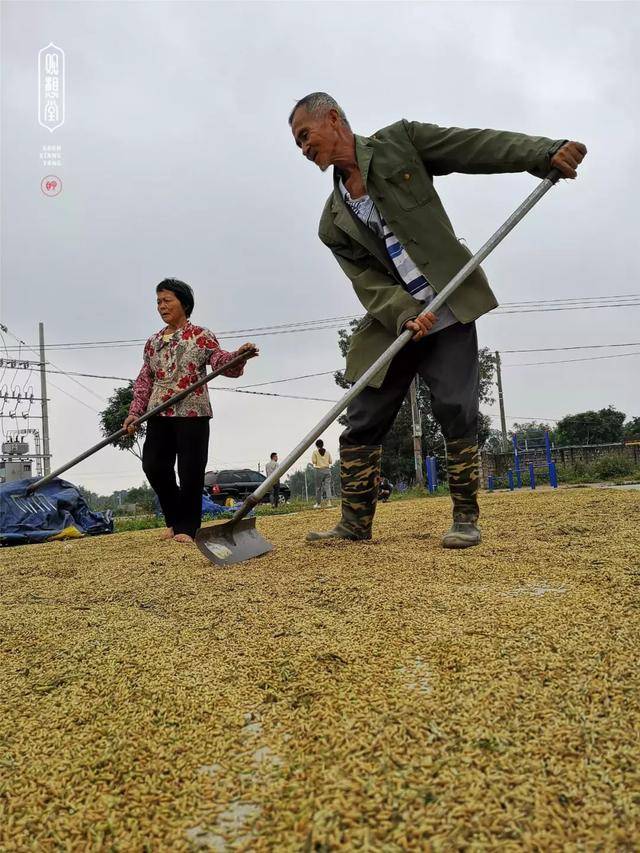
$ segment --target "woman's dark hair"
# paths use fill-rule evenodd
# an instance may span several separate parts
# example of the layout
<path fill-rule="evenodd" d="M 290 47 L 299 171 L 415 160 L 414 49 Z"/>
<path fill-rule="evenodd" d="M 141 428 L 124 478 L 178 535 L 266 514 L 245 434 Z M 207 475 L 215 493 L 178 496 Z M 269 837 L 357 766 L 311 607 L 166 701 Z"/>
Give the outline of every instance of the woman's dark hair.
<path fill-rule="evenodd" d="M 321 456 L 325 456 L 326 450 L 324 447 L 323 441 L 319 438 L 315 443 Z"/>
<path fill-rule="evenodd" d="M 184 309 L 186 316 L 190 317 L 194 307 L 194 297 L 192 289 L 189 285 L 182 281 L 172 278 L 167 278 L 160 282 L 156 287 L 156 293 L 165 290 L 174 293 L 181 303 Z"/>

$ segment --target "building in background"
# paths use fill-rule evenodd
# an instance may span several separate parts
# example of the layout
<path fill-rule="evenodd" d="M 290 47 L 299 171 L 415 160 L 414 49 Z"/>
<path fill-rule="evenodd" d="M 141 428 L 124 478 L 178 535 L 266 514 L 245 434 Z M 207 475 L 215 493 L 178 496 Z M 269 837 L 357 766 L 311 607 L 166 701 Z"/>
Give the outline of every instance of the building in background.
<path fill-rule="evenodd" d="M 8 483 L 23 479 L 30 478 L 33 476 L 33 462 L 29 454 L 29 446 L 27 442 L 17 437 L 14 439 L 10 439 L 2 443 L 2 455 L 0 458 L 0 483 Z"/>

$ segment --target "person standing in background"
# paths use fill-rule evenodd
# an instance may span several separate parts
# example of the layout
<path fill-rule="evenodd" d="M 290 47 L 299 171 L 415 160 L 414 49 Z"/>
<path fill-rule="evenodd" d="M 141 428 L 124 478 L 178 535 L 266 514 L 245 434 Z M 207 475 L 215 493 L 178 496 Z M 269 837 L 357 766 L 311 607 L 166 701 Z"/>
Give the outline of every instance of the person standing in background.
<path fill-rule="evenodd" d="M 278 455 L 275 451 L 270 454 L 270 459 L 265 466 L 265 471 L 267 478 L 275 471 L 278 466 Z M 270 494 L 270 501 L 273 508 L 277 507 L 279 503 L 280 482 L 279 481 L 274 484 Z"/>
<path fill-rule="evenodd" d="M 315 473 L 316 502 L 313 508 L 321 508 L 324 491 L 327 501 L 327 506 L 332 508 L 331 499 L 331 471 L 332 459 L 330 454 L 326 449 L 322 440 L 318 439 L 316 442 L 316 448 L 313 452 L 312 457 L 312 463 Z"/>

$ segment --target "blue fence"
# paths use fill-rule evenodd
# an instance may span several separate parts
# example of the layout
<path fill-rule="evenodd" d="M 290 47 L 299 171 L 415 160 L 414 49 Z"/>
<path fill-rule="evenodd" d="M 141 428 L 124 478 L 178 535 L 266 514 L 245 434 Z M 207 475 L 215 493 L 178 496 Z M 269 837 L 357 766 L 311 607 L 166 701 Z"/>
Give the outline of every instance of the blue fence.
<path fill-rule="evenodd" d="M 518 436 L 515 432 L 512 436 L 513 456 L 513 468 L 508 468 L 505 479 L 490 474 L 487 479 L 487 485 L 489 492 L 498 488 L 507 488 L 512 491 L 523 487 L 523 477 L 522 454 L 524 450 L 531 451 L 536 446 L 523 448 L 519 445 Z M 558 488 L 558 479 L 556 465 L 552 457 L 552 448 L 548 431 L 545 431 L 542 440 L 544 444 L 539 446 L 539 451 L 544 450 L 544 455 L 539 463 L 532 461 L 527 462 L 529 485 L 531 489 L 536 489 L 536 470 L 547 472 L 550 485 L 554 488 Z"/>

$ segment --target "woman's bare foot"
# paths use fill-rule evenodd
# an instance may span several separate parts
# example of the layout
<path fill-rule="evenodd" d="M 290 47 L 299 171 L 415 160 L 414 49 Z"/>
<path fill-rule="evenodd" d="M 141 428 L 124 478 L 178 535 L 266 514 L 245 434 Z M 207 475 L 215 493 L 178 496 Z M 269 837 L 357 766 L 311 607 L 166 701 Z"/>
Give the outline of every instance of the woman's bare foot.
<path fill-rule="evenodd" d="M 160 539 L 162 540 L 166 540 L 173 539 L 174 537 L 174 532 L 172 527 L 169 527 L 161 534 Z"/>
<path fill-rule="evenodd" d="M 194 539 L 187 534 L 182 533 L 176 534 L 173 538 L 174 541 L 184 544 L 194 544 Z"/>

